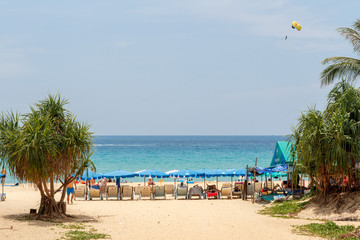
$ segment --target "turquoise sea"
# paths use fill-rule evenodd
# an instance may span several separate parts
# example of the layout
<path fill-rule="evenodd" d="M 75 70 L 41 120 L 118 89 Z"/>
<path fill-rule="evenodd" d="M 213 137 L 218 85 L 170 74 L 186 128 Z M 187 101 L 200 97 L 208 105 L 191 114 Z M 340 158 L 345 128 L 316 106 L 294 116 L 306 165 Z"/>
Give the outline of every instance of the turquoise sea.
<path fill-rule="evenodd" d="M 285 136 L 95 136 L 95 142 L 96 150 L 92 158 L 97 168 L 97 172 L 107 172 L 118 169 L 132 171 L 137 171 L 145 169 L 155 169 L 163 171 L 167 171 L 175 169 L 200 169 L 205 168 L 212 169 L 245 168 L 246 165 L 253 166 L 256 158 L 258 166 L 266 167 L 270 165 L 277 141 L 286 140 Z"/>
<path fill-rule="evenodd" d="M 287 139 L 283 136 L 95 136 L 95 151 L 92 157 L 98 172 L 103 173 L 119 169 L 130 171 L 137 171 L 145 169 L 155 169 L 163 171 L 187 169 L 204 169 L 202 168 L 215 169 L 244 168 L 248 165 L 253 167 L 256 157 L 258 166 L 266 167 L 270 165 L 277 140 L 278 141 Z M 137 181 L 137 179 L 132 179 L 132 181 Z M 12 182 L 9 176 L 10 183 Z"/>

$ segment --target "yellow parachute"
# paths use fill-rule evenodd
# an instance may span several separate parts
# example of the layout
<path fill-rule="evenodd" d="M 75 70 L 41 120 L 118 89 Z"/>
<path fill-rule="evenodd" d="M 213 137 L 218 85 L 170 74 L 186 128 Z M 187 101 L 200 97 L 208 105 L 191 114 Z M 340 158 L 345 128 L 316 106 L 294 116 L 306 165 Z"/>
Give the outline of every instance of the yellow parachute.
<path fill-rule="evenodd" d="M 295 28 L 299 31 L 300 31 L 302 27 L 297 21 L 293 21 L 292 24 L 292 28 L 295 29 Z"/>

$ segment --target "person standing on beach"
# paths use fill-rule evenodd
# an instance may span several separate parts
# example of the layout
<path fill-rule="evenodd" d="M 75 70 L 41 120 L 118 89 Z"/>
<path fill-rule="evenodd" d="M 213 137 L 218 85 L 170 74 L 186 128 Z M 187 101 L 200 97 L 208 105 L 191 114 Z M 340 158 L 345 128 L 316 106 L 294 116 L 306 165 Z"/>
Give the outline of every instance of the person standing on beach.
<path fill-rule="evenodd" d="M 1 184 L 5 185 L 5 183 L 6 171 L 4 167 L 3 167 L 0 173 L 5 175 L 1 177 Z"/>
<path fill-rule="evenodd" d="M 72 180 L 67 186 L 67 204 L 69 204 L 69 199 L 71 194 L 71 203 L 73 203 L 74 196 L 76 184 L 73 178 Z"/>
<path fill-rule="evenodd" d="M 107 179 L 105 177 L 98 182 L 100 191 L 103 196 L 105 196 L 106 192 L 107 183 Z"/>

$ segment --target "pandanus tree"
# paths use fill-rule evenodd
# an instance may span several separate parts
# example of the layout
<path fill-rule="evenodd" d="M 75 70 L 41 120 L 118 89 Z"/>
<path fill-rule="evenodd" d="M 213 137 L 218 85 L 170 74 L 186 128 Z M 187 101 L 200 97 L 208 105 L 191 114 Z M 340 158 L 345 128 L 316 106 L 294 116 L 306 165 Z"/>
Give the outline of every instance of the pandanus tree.
<path fill-rule="evenodd" d="M 349 191 L 353 188 L 359 188 L 359 178 L 355 168 L 359 160 L 360 124 L 360 92 L 344 80 L 335 85 L 335 86 L 329 94 L 327 106 L 323 113 L 314 109 L 310 109 L 302 114 L 297 125 L 293 130 L 292 138 L 294 145 L 293 151 L 296 152 L 298 162 L 305 170 L 310 177 L 312 183 L 316 185 L 318 190 L 325 194 L 331 192 L 331 183 L 334 183 L 345 188 Z M 348 179 L 346 185 L 343 179 Z"/>
<path fill-rule="evenodd" d="M 64 201 L 67 185 L 84 170 L 89 167 L 95 167 L 89 158 L 91 156 L 93 148 L 93 139 L 89 124 L 77 121 L 75 116 L 65 109 L 65 105 L 69 102 L 58 95 L 50 95 L 32 106 L 30 113 L 23 115 L 11 113 L 2 114 L 0 121 L 0 154 L 1 160 L 15 177 L 22 181 L 27 181 L 36 185 L 40 192 L 41 198 L 38 214 L 53 217 L 66 217 L 66 209 Z M 59 194 L 58 200 L 55 199 L 55 194 Z"/>
<path fill-rule="evenodd" d="M 322 71 L 320 81 L 321 79 L 321 85 L 324 86 L 331 84 L 337 78 L 342 78 L 350 82 L 355 80 L 359 80 L 360 76 L 360 59 L 347 57 L 331 57 L 323 60 L 322 64 L 331 64 Z M 360 18 L 353 23 L 353 28 L 338 28 L 339 33 L 347 39 L 351 44 L 355 53 L 360 57 Z"/>

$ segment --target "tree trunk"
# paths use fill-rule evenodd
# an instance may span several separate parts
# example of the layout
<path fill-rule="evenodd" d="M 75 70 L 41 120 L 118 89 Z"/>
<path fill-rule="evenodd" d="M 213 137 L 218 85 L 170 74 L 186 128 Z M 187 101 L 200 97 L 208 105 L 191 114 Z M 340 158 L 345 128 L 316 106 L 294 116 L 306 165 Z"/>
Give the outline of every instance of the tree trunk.
<path fill-rule="evenodd" d="M 39 208 L 38 212 L 38 216 L 41 216 L 53 218 L 62 218 L 66 217 L 66 206 L 65 202 L 61 201 L 57 202 L 53 196 L 54 194 L 47 195 L 43 190 L 43 188 L 42 184 L 38 184 L 39 189 L 41 194 L 41 199 Z"/>

